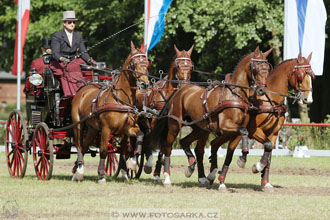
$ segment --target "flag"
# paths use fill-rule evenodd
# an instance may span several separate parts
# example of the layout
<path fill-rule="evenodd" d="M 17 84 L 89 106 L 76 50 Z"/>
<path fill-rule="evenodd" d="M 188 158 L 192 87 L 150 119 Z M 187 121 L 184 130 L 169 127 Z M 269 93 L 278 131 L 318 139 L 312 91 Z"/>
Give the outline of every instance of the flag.
<path fill-rule="evenodd" d="M 12 67 L 12 75 L 17 75 L 17 64 L 18 60 L 17 56 L 18 48 L 18 34 L 19 30 L 18 23 L 19 19 L 21 22 L 21 71 L 20 71 L 22 75 L 23 65 L 23 50 L 27 33 L 28 29 L 29 20 L 30 14 L 30 0 L 13 0 L 17 3 L 20 3 L 21 5 L 21 14 L 18 8 L 17 15 L 16 34 L 15 46 L 14 59 L 14 63 Z M 18 1 L 22 1 L 23 2 L 18 2 Z"/>
<path fill-rule="evenodd" d="M 165 22 L 165 16 L 172 1 L 173 0 L 145 0 L 145 23 L 144 42 L 144 46 L 148 48 L 149 52 L 158 42 L 161 38 L 164 32 Z"/>
<path fill-rule="evenodd" d="M 311 65 L 315 75 L 322 75 L 323 71 L 323 67 L 325 44 L 325 27 L 327 16 L 323 0 L 285 0 L 284 44 L 284 60 L 293 58 L 297 58 L 299 52 L 302 52 L 303 57 L 307 57 L 312 51 L 312 56 Z"/>

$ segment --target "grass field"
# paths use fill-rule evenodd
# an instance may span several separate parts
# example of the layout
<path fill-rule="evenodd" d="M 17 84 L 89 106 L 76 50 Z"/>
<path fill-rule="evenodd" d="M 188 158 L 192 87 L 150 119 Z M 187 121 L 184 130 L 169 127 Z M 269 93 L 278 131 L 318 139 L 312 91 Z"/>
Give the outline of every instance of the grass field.
<path fill-rule="evenodd" d="M 142 208 L 144 210 L 172 210 L 202 212 L 209 210 L 217 212 L 217 216 L 203 219 L 329 219 L 330 213 L 330 158 L 316 158 L 300 159 L 289 157 L 273 157 L 270 179 L 275 188 L 274 193 L 265 193 L 260 190 L 260 175 L 252 174 L 251 169 L 252 164 L 257 161 L 260 157 L 249 157 L 246 168 L 240 170 L 235 163 L 235 157 L 226 179 L 228 192 L 218 192 L 218 181 L 209 189 L 201 188 L 197 182 L 197 172 L 188 180 L 183 174 L 187 162 L 185 157 L 172 157 L 172 165 L 171 172 L 172 188 L 165 188 L 160 185 L 155 185 L 152 176 L 143 174 L 139 180 L 133 180 L 126 183 L 122 182 L 120 178 L 108 179 L 106 186 L 97 184 L 97 178 L 96 171 L 99 157 L 91 158 L 88 154 L 85 158 L 86 171 L 85 180 L 79 183 L 71 182 L 71 170 L 75 156 L 69 160 L 55 160 L 52 180 L 44 182 L 37 180 L 32 163 L 32 157 L 30 156 L 26 175 L 24 179 L 14 179 L 9 176 L 5 159 L 5 153 L 0 153 L 0 204 L 2 208 L 0 218 L 7 219 L 4 210 L 12 206 L 17 207 L 17 219 L 118 219 L 110 215 L 112 209 L 117 209 L 132 212 Z M 219 158 L 219 165 L 223 163 L 224 158 Z M 164 219 L 163 217 L 145 218 L 148 219 Z M 208 163 L 205 157 L 205 165 L 208 170 Z M 192 219 L 186 216 L 180 219 Z"/>

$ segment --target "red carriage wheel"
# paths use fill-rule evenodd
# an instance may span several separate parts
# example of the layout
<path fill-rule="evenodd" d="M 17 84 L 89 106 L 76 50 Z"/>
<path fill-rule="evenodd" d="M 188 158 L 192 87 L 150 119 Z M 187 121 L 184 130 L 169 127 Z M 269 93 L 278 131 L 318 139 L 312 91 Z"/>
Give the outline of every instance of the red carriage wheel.
<path fill-rule="evenodd" d="M 107 176 L 112 177 L 117 177 L 119 173 L 119 154 L 115 151 L 117 151 L 117 148 L 114 146 L 110 144 L 109 146 L 108 155 L 106 160 L 105 171 Z"/>
<path fill-rule="evenodd" d="M 33 158 L 35 170 L 37 175 L 38 179 L 43 180 L 48 180 L 50 179 L 52 175 L 53 165 L 53 142 L 54 141 L 49 138 L 49 129 L 47 125 L 43 122 L 42 122 L 37 125 L 37 126 L 34 133 L 32 147 L 33 145 Z"/>
<path fill-rule="evenodd" d="M 27 165 L 28 157 L 27 149 L 28 141 L 28 137 L 26 125 L 24 118 L 21 112 L 17 110 L 13 110 L 10 114 L 7 124 L 6 131 L 6 152 L 7 162 L 9 173 L 11 177 L 22 178 L 24 177 Z"/>

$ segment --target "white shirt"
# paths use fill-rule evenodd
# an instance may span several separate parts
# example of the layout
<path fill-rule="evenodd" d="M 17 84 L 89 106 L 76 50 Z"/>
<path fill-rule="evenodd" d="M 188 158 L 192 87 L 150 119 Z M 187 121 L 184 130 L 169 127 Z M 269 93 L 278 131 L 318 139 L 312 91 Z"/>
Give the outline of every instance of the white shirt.
<path fill-rule="evenodd" d="M 72 46 L 72 36 L 73 32 L 69 33 L 66 29 L 64 29 L 67 35 L 70 45 L 71 48 Z"/>

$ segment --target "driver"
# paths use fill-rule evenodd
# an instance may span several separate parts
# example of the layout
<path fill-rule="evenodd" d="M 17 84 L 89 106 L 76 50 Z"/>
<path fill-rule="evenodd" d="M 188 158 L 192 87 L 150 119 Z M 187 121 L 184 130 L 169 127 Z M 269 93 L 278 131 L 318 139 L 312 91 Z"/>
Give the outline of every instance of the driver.
<path fill-rule="evenodd" d="M 50 67 L 53 71 L 55 76 L 57 76 L 60 80 L 64 95 L 75 95 L 79 88 L 83 86 L 84 79 L 82 75 L 79 63 L 83 60 L 84 61 L 91 65 L 96 64 L 96 62 L 91 58 L 87 52 L 82 35 L 74 31 L 76 24 L 77 19 L 76 19 L 74 11 L 63 11 L 63 17 L 62 22 L 64 29 L 53 34 L 51 41 L 51 45 L 52 53 L 54 60 L 50 63 Z M 77 57 L 78 53 L 81 56 L 82 60 Z"/>

